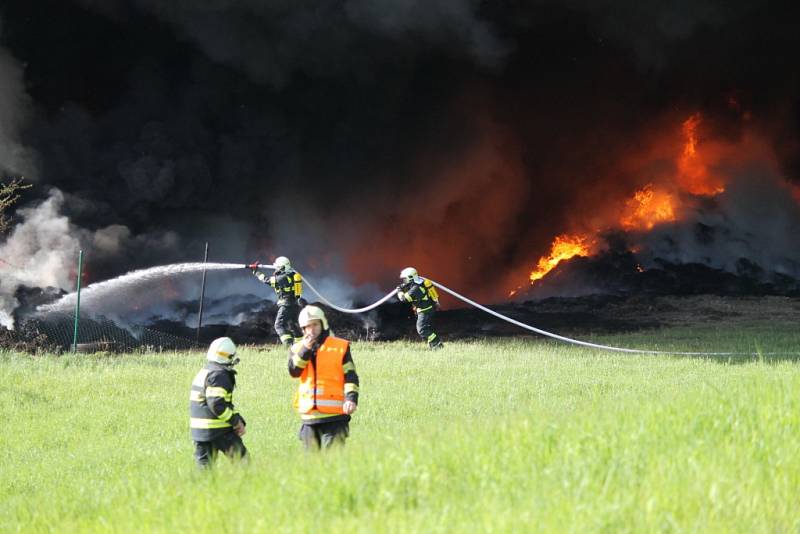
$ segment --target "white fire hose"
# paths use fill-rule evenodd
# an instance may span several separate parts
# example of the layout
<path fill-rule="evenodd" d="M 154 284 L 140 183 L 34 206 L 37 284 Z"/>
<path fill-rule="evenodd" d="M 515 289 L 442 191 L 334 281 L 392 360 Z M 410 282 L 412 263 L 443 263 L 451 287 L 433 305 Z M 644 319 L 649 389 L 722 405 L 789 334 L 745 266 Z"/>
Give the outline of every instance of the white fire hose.
<path fill-rule="evenodd" d="M 304 284 L 316 294 L 321 299 L 319 300 L 328 306 L 341 312 L 355 314 L 366 312 L 376 308 L 391 298 L 395 294 L 397 290 L 393 290 L 381 299 L 370 305 L 362 308 L 354 309 L 350 309 L 337 306 L 324 297 L 311 283 L 305 276 L 301 274 Z M 274 265 L 270 264 L 259 264 L 257 267 L 275 269 Z"/>
<path fill-rule="evenodd" d="M 546 331 L 513 319 L 486 307 L 458 293 L 435 281 L 429 280 L 439 289 L 486 313 L 529 331 L 568 343 L 604 350 L 629 353 L 701 356 L 747 356 L 770 355 L 798 355 L 798 352 L 685 352 L 636 349 L 617 347 L 592 343 L 573 339 Z M 132 272 L 112 280 L 93 284 L 87 288 L 87 292 L 93 292 L 100 296 L 113 291 L 118 291 L 120 287 L 130 287 L 136 282 L 170 274 L 190 272 L 207 269 L 217 270 L 239 268 L 242 264 L 224 263 L 186 263 L 155 267 Z M 344 313 L 356 314 L 366 312 L 376 308 L 397 294 L 396 288 L 371 305 L 354 309 L 340 307 L 331 302 L 315 288 L 309 280 L 305 279 L 306 284 L 327 306 Z M 61 311 L 75 302 L 76 293 L 69 293 L 56 302 L 38 308 L 39 312 Z M 272 264 L 256 264 L 257 268 L 276 269 Z"/>
<path fill-rule="evenodd" d="M 715 356 L 757 356 L 758 352 L 704 352 L 648 350 L 617 347 L 582 341 L 552 333 L 518 321 L 488 308 L 448 288 L 440 283 L 429 279 L 433 285 L 466 303 L 478 309 L 505 321 L 530 331 L 565 342 L 582 346 L 604 350 L 629 353 L 664 355 Z M 330 302 L 309 282 L 307 278 L 303 277 L 305 283 L 313 292 L 319 296 L 321 301 L 332 308 L 345 313 L 362 313 L 378 307 L 395 295 L 397 290 L 393 290 L 381 299 L 370 305 L 362 308 L 352 309 L 340 307 Z M 761 353 L 765 355 L 789 354 L 791 353 Z"/>
<path fill-rule="evenodd" d="M 457 298 L 483 311 L 503 320 L 520 327 L 533 332 L 569 343 L 589 347 L 612 351 L 631 353 L 652 354 L 695 355 L 711 355 L 715 356 L 738 355 L 752 355 L 756 353 L 726 352 L 687 352 L 665 351 L 623 348 L 591 343 L 570 338 L 549 332 L 515 320 L 492 310 L 450 289 L 435 281 L 431 280 L 434 285 L 439 288 Z"/>
<path fill-rule="evenodd" d="M 354 314 L 366 312 L 378 307 L 396 294 L 397 290 L 395 289 L 371 305 L 361 308 L 354 309 L 342 308 L 332 303 L 328 300 L 309 282 L 307 278 L 303 277 L 303 282 L 317 295 L 318 295 L 321 301 L 330 307 L 344 313 L 349 313 Z"/>

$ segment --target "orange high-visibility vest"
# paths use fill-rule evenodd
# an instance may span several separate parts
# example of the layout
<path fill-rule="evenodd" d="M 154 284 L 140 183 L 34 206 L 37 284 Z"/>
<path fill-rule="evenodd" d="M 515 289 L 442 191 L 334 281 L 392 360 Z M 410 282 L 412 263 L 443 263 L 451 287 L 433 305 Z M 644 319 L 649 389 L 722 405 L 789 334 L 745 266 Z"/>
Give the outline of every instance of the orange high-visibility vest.
<path fill-rule="evenodd" d="M 295 399 L 295 407 L 300 414 L 309 413 L 315 409 L 319 412 L 330 414 L 343 414 L 343 404 L 345 399 L 344 388 L 344 382 L 343 359 L 349 347 L 349 341 L 331 336 L 328 336 L 323 343 L 317 350 L 315 364 L 310 361 L 301 374 L 297 395 Z"/>

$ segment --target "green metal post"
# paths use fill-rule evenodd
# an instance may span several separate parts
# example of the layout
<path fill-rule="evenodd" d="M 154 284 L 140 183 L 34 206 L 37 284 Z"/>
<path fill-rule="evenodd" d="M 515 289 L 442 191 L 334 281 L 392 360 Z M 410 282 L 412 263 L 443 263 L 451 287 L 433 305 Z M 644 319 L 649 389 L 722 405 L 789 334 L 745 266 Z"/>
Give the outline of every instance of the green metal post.
<path fill-rule="evenodd" d="M 196 342 L 199 346 L 199 340 L 202 322 L 203 310 L 204 295 L 206 283 L 206 270 L 204 266 L 202 277 L 201 291 L 200 296 L 198 318 L 198 323 L 196 337 Z M 204 262 L 203 260 L 204 265 L 207 263 L 208 255 L 208 242 L 206 242 L 205 245 Z"/>
<path fill-rule="evenodd" d="M 80 307 L 80 295 L 82 274 L 83 252 L 81 249 L 79 253 L 77 277 L 76 302 L 75 311 L 73 345 L 73 353 L 77 352 L 78 330 Z"/>

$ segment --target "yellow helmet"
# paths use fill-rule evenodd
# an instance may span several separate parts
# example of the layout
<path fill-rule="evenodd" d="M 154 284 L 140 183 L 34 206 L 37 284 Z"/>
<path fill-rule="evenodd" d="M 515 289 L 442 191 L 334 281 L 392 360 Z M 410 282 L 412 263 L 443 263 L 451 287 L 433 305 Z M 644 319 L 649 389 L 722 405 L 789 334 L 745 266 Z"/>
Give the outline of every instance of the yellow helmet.
<path fill-rule="evenodd" d="M 239 362 L 239 358 L 235 358 L 236 352 L 236 347 L 233 341 L 228 337 L 222 337 L 214 340 L 210 345 L 207 354 L 207 360 L 224 365 L 234 365 Z"/>
<path fill-rule="evenodd" d="M 328 322 L 324 312 L 322 309 L 316 306 L 309 305 L 303 308 L 299 314 L 298 319 L 300 327 L 304 327 L 310 324 L 311 321 L 316 320 L 320 320 L 324 330 L 328 330 L 329 328 Z"/>

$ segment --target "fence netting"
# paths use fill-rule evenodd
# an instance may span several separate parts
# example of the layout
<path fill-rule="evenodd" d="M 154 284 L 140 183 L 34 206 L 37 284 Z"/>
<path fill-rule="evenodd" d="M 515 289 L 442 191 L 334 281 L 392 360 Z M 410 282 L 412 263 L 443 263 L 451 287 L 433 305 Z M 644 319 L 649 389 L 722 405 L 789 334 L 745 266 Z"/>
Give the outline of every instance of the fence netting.
<path fill-rule="evenodd" d="M 194 349 L 199 347 L 194 340 L 141 326 L 128 324 L 122 325 L 108 318 L 101 317 L 81 317 L 78 326 L 77 352 L 157 352 Z M 48 352 L 59 353 L 73 350 L 74 326 L 74 315 L 67 313 L 51 312 L 46 314 L 29 318 L 23 321 L 13 330 L 0 329 L 0 347 L 12 350 L 35 353 Z"/>

